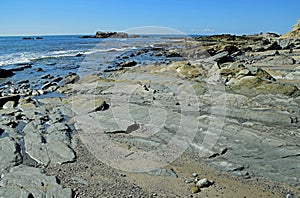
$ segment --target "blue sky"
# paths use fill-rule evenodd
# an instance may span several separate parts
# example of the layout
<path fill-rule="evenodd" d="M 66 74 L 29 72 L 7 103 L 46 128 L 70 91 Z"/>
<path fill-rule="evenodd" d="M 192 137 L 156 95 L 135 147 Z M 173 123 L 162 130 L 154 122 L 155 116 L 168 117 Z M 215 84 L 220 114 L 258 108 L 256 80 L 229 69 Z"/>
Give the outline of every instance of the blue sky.
<path fill-rule="evenodd" d="M 271 31 L 271 32 L 284 33 L 290 30 L 300 17 L 299 11 L 300 5 L 300 0 L 287 0 L 283 1 L 269 0 L 175 0 L 25 0 L 1 0 L 0 5 L 0 35 L 40 35 L 63 34 L 94 34 L 97 30 L 110 31 L 120 31 L 143 26 L 161 26 L 175 29 L 183 32 L 187 34 L 217 34 L 222 33 L 245 34 L 264 32 Z"/>

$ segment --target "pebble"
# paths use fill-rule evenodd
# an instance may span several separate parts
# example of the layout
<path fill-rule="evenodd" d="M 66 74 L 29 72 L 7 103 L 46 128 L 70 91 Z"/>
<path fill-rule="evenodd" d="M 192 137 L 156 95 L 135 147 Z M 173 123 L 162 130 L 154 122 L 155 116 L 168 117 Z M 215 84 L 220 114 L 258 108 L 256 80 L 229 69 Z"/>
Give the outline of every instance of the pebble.
<path fill-rule="evenodd" d="M 195 187 L 192 187 L 192 193 L 195 193 L 193 194 L 200 192 L 200 190 L 197 186 L 193 186 Z"/>
<path fill-rule="evenodd" d="M 193 183 L 193 180 L 189 179 L 186 179 L 185 182 L 186 184 Z"/>
<path fill-rule="evenodd" d="M 293 198 L 291 194 L 287 194 L 286 197 L 287 198 Z"/>
<path fill-rule="evenodd" d="M 192 173 L 193 178 L 194 177 L 197 177 L 199 175 L 196 173 Z"/>
<path fill-rule="evenodd" d="M 211 182 L 206 178 L 202 178 L 204 179 L 199 180 L 196 184 L 197 187 L 201 188 L 205 187 L 209 187 L 211 184 Z"/>

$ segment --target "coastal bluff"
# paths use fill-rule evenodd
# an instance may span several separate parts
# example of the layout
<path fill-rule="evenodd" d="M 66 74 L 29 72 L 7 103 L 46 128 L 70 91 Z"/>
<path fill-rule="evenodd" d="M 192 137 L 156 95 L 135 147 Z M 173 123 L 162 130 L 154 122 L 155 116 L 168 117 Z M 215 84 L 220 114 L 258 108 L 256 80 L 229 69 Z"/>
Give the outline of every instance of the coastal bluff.
<path fill-rule="evenodd" d="M 292 31 L 288 32 L 280 37 L 283 38 L 300 38 L 300 18 L 297 23 L 298 24 L 296 24 L 292 27 Z"/>

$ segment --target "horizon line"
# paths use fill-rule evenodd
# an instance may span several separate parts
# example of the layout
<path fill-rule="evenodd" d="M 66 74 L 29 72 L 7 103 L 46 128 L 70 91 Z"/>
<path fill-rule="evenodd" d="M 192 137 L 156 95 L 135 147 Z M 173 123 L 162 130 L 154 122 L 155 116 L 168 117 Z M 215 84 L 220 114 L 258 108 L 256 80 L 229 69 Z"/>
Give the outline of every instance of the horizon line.
<path fill-rule="evenodd" d="M 206 33 L 200 34 L 202 33 L 189 33 L 177 34 L 159 33 L 127 33 L 130 35 L 197 35 L 202 36 L 221 35 L 227 34 L 239 36 L 246 35 L 252 35 L 259 34 L 264 33 L 262 34 L 270 33 L 274 33 L 279 35 L 283 35 L 277 32 L 267 31 L 266 32 L 240 33 L 225 32 L 221 33 L 220 32 L 208 33 L 204 34 Z M 48 36 L 94 36 L 98 31 L 94 32 L 96 33 L 65 33 L 41 34 L 40 33 L 36 34 L 13 34 L 11 35 L 7 34 L 1 35 L 0 33 L 0 37 L 29 37 Z M 104 32 L 125 32 L 126 34 L 126 31 L 101 31 Z"/>

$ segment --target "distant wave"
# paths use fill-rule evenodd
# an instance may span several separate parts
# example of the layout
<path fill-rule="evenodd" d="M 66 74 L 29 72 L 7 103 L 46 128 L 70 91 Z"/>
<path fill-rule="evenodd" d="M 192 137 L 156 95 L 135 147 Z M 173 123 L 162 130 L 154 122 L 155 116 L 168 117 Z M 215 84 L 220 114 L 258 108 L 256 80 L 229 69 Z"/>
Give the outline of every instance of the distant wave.
<path fill-rule="evenodd" d="M 16 53 L 12 53 L 8 54 L 0 55 L 0 66 L 16 64 L 21 63 L 27 63 L 32 61 L 36 61 L 44 59 L 53 58 L 70 57 L 74 57 L 79 54 L 88 55 L 96 53 L 107 52 L 116 52 L 136 49 L 136 47 L 125 47 L 121 48 L 117 48 L 99 49 L 93 49 L 88 51 L 74 50 L 62 50 L 54 51 L 46 53 L 32 53 L 28 52 Z"/>

